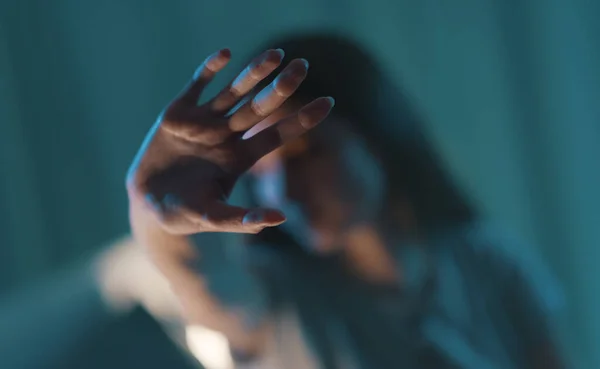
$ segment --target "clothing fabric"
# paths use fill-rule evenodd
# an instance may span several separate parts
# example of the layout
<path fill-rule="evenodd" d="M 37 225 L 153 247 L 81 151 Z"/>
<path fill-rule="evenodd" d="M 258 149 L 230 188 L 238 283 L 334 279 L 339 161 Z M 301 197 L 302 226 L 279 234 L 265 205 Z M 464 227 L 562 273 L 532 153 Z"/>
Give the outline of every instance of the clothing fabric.
<path fill-rule="evenodd" d="M 237 299 L 235 308 L 245 310 L 254 322 L 269 319 L 274 328 L 264 356 L 238 364 L 242 368 L 345 368 L 480 369 L 513 369 L 525 368 L 527 349 L 552 333 L 552 317 L 563 304 L 563 298 L 555 281 L 531 249 L 487 225 L 478 224 L 433 235 L 424 245 L 403 245 L 396 248 L 395 258 L 404 274 L 402 287 L 369 285 L 348 273 L 339 257 L 312 256 L 292 246 L 282 246 L 279 231 L 275 229 L 263 239 L 264 245 L 249 245 L 246 260 L 252 267 L 245 283 L 244 296 L 251 296 L 249 300 Z"/>

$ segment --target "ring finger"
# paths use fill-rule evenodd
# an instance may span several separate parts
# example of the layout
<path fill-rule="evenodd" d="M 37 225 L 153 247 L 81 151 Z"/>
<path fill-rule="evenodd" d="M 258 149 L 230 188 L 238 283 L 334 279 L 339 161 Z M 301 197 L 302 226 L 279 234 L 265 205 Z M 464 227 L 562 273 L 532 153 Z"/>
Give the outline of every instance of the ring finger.
<path fill-rule="evenodd" d="M 209 105 L 211 109 L 221 113 L 225 113 L 234 107 L 239 102 L 241 98 L 247 94 L 262 80 L 272 73 L 281 63 L 285 53 L 280 49 L 268 50 L 263 53 L 254 59 L 232 82 L 213 98 Z"/>
<path fill-rule="evenodd" d="M 304 59 L 294 59 L 273 81 L 273 82 L 263 89 L 252 99 L 240 107 L 229 119 L 229 128 L 238 132 L 244 131 L 250 128 L 271 114 L 287 100 L 296 90 L 305 78 L 307 74 L 308 62 Z"/>

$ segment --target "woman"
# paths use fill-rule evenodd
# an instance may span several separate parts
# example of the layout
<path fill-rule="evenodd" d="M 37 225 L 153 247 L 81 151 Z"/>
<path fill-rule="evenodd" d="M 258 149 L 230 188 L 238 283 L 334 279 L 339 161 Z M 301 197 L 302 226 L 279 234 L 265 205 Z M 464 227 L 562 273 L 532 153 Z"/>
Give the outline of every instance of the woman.
<path fill-rule="evenodd" d="M 401 91 L 391 86 L 370 56 L 345 37 L 325 33 L 291 36 L 273 43 L 274 47 L 255 58 L 241 74 L 206 104 L 196 106 L 203 88 L 231 59 L 227 49 L 210 56 L 199 69 L 190 85 L 167 107 L 147 137 L 130 170 L 127 183 L 133 232 L 173 287 L 188 320 L 225 333 L 239 360 L 255 361 L 268 356 L 273 367 L 380 368 L 561 368 L 550 326 L 550 315 L 558 302 L 543 279 L 543 290 L 531 277 L 530 264 L 505 250 L 506 241 L 489 231 L 447 175 L 424 134 L 422 123 Z M 248 280 L 255 282 L 246 301 L 230 303 L 211 289 L 211 275 L 197 267 L 201 256 L 193 235 L 206 232 L 247 233 L 241 268 L 249 271 Z M 243 173 L 248 172 L 248 191 L 256 207 L 244 208 L 225 203 Z M 282 67 L 283 56 L 291 62 Z"/>

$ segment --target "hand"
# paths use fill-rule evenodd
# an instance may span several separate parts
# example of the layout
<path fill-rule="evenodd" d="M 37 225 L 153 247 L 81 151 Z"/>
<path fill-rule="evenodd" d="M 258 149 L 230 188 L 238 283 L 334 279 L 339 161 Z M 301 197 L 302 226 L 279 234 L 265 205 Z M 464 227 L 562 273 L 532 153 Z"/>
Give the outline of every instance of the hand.
<path fill-rule="evenodd" d="M 273 82 L 233 112 L 230 111 L 262 80 L 271 74 L 282 62 L 283 54 L 282 50 L 268 50 L 252 61 L 245 70 L 224 89 L 208 102 L 200 106 L 196 105 L 204 88 L 212 79 L 230 60 L 230 50 L 223 49 L 207 58 L 194 75 L 193 79 L 180 95 L 168 105 L 148 134 L 128 173 L 127 184 L 130 201 L 140 202 L 156 217 L 163 229 L 172 234 L 186 235 L 202 232 L 222 232 L 255 233 L 266 227 L 279 225 L 286 219 L 279 211 L 268 209 L 246 209 L 230 205 L 226 202 L 238 178 L 263 156 L 301 135 L 318 124 L 329 114 L 334 102 L 332 98 L 318 98 L 288 117 L 248 138 L 243 137 L 246 132 L 281 106 L 294 92 L 307 75 L 308 63 L 302 59 L 294 59 Z"/>

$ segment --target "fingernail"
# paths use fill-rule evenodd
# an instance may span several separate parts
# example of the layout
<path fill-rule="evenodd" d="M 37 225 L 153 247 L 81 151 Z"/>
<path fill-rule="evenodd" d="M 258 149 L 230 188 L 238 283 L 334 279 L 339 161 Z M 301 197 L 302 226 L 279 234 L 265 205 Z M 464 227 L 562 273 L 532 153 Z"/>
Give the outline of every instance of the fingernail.
<path fill-rule="evenodd" d="M 282 223 L 286 220 L 285 216 L 281 212 L 274 210 L 256 209 L 250 211 L 244 216 L 243 220 L 243 224 L 257 224 L 266 223 L 270 225 L 277 225 Z"/>
<path fill-rule="evenodd" d="M 285 55 L 285 53 L 283 49 L 279 48 L 275 50 L 280 56 L 282 60 Z"/>
<path fill-rule="evenodd" d="M 225 57 L 229 57 L 231 56 L 231 52 L 229 48 L 222 48 L 224 49 L 219 50 L 218 54 L 221 56 Z"/>
<path fill-rule="evenodd" d="M 254 210 L 250 211 L 244 216 L 243 220 L 243 224 L 254 224 L 263 222 L 265 219 L 265 215 L 266 215 L 264 211 L 259 209 L 260 210 Z"/>
<path fill-rule="evenodd" d="M 309 63 L 306 59 L 302 58 L 303 59 L 300 59 L 303 63 L 306 69 L 310 68 L 309 67 Z"/>
<path fill-rule="evenodd" d="M 330 96 L 326 98 L 329 100 L 329 101 L 332 107 L 335 106 L 335 99 L 332 97 Z"/>
<path fill-rule="evenodd" d="M 279 211 L 271 210 L 269 214 L 266 218 L 266 221 L 273 225 L 278 225 L 284 223 L 287 219 L 285 215 L 281 212 Z"/>

